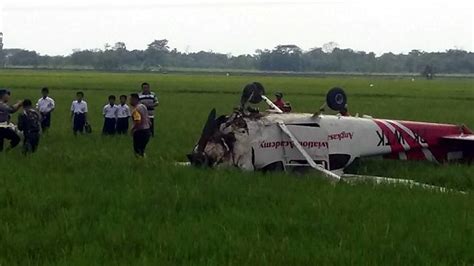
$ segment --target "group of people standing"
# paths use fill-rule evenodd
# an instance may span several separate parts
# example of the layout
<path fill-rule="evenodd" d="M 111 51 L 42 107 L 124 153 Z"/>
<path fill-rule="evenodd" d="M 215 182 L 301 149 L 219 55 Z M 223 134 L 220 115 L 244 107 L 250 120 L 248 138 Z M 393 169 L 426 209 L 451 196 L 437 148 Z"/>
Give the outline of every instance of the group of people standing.
<path fill-rule="evenodd" d="M 128 130 L 129 124 L 129 120 L 131 116 L 131 111 L 127 103 L 127 95 L 119 95 L 119 104 L 116 104 L 116 96 L 111 94 L 108 98 L 108 104 L 105 105 L 103 109 L 104 123 L 102 133 L 105 135 L 126 134 Z M 147 109 L 148 117 L 150 121 L 150 133 L 153 137 L 154 133 L 154 110 L 159 104 L 157 97 L 150 89 L 150 85 L 147 83 L 142 83 L 142 92 L 139 93 L 138 96 L 139 103 L 144 105 Z"/>
<path fill-rule="evenodd" d="M 20 136 L 23 135 L 23 152 L 26 154 L 35 151 L 39 143 L 41 132 L 46 133 L 51 125 L 51 115 L 56 106 L 55 102 L 49 95 L 49 89 L 45 87 L 41 90 L 42 96 L 36 103 L 36 108 L 33 106 L 31 100 L 27 99 L 18 102 L 12 105 L 9 104 L 11 94 L 9 90 L 5 89 L 0 89 L 0 152 L 4 147 L 4 139 L 11 141 L 8 150 L 17 146 L 21 141 Z M 103 109 L 104 123 L 102 132 L 104 135 L 127 134 L 129 129 L 129 120 L 132 121 L 131 133 L 133 137 L 133 146 L 136 156 L 141 157 L 145 157 L 145 150 L 151 136 L 154 136 L 154 112 L 159 103 L 156 95 L 151 91 L 149 83 L 141 83 L 142 92 L 130 94 L 129 102 L 130 106 L 127 103 L 127 95 L 119 95 L 119 104 L 115 104 L 116 98 L 113 94 L 108 97 L 108 102 Z M 72 127 L 74 135 L 91 132 L 91 128 L 88 122 L 88 105 L 84 98 L 84 93 L 80 91 L 76 93 L 76 98 L 72 103 L 70 109 L 71 113 Z M 22 108 L 24 109 L 18 117 L 18 122 L 16 126 L 11 120 L 11 115 Z"/>
<path fill-rule="evenodd" d="M 18 102 L 12 105 L 8 104 L 11 94 L 9 90 L 5 89 L 0 89 L 0 151 L 3 151 L 4 147 L 4 139 L 10 140 L 10 144 L 7 150 L 14 148 L 20 143 L 22 134 L 23 136 L 23 153 L 35 152 L 39 143 L 41 131 L 46 132 L 50 126 L 51 114 L 55 107 L 55 101 L 48 96 L 49 92 L 48 88 L 42 88 L 42 96 L 38 101 L 35 108 L 31 100 L 27 99 Z M 23 109 L 22 113 L 18 116 L 18 122 L 16 126 L 11 120 L 11 115 L 21 109 L 22 107 Z"/>

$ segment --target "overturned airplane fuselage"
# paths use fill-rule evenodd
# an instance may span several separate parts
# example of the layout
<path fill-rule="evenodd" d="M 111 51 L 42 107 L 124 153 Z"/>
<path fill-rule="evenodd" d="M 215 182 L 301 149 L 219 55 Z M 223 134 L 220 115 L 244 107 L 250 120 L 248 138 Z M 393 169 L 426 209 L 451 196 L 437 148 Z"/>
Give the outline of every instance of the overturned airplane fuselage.
<path fill-rule="evenodd" d="M 357 158 L 375 156 L 406 160 L 426 160 L 436 162 L 455 160 L 472 160 L 474 153 L 474 135 L 467 127 L 455 125 L 381 119 L 375 119 L 371 117 L 353 117 L 349 116 L 300 113 L 285 113 L 273 110 L 265 112 L 245 112 L 241 109 L 228 116 L 216 117 L 215 109 L 211 111 L 200 139 L 188 158 L 193 165 L 218 166 L 233 166 L 247 170 L 282 170 L 309 167 L 319 170 L 327 176 L 337 179 L 344 169 Z M 345 94 L 341 103 L 345 104 Z"/>

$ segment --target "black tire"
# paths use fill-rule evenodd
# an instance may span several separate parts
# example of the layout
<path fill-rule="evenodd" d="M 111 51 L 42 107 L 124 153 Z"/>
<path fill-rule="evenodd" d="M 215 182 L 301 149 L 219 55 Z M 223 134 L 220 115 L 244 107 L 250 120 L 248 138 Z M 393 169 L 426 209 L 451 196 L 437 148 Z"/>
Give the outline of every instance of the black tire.
<path fill-rule="evenodd" d="M 333 87 L 335 88 L 330 89 L 328 93 L 327 92 L 326 100 L 327 106 L 333 110 L 338 111 L 340 111 L 344 109 L 347 103 L 347 97 L 343 89 L 338 87 Z"/>
<path fill-rule="evenodd" d="M 253 104 L 257 104 L 261 102 L 263 100 L 261 96 L 265 94 L 265 90 L 262 84 L 258 83 L 259 82 L 255 82 L 245 86 L 243 90 L 241 100 L 241 104 L 246 104 L 244 103 L 249 102 Z"/>
<path fill-rule="evenodd" d="M 255 85 L 254 96 L 252 100 L 249 102 L 256 104 L 260 103 L 263 100 L 261 96 L 264 95 L 265 95 L 265 89 L 263 85 L 259 82 L 254 82 L 253 84 Z"/>

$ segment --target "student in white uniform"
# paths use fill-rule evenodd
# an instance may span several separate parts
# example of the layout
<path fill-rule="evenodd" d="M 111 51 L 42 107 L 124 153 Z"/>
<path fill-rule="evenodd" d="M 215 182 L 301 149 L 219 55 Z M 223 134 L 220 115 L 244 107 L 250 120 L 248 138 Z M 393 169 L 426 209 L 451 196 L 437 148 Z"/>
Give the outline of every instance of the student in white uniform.
<path fill-rule="evenodd" d="M 84 133 L 85 126 L 87 122 L 87 118 L 88 108 L 87 102 L 83 99 L 84 97 L 84 93 L 82 92 L 77 92 L 76 96 L 77 98 L 78 99 L 73 101 L 71 107 L 71 117 L 73 121 L 73 131 L 74 135 L 77 135 L 77 133 Z"/>
<path fill-rule="evenodd" d="M 116 127 L 118 112 L 118 107 L 115 103 L 116 98 L 114 95 L 110 95 L 108 98 L 109 103 L 108 104 L 104 106 L 103 110 L 104 120 L 103 130 L 102 131 L 103 135 L 114 135 L 116 132 Z"/>
<path fill-rule="evenodd" d="M 127 134 L 129 126 L 129 121 L 131 114 L 130 109 L 126 102 L 127 100 L 127 96 L 125 95 L 121 95 L 120 98 L 120 104 L 117 105 L 118 110 L 117 113 L 117 119 L 116 130 L 117 134 Z"/>
<path fill-rule="evenodd" d="M 55 107 L 55 102 L 52 98 L 48 96 L 49 94 L 49 90 L 47 87 L 43 87 L 41 91 L 42 97 L 37 101 L 36 108 L 41 114 L 42 119 L 41 120 L 41 128 L 44 134 L 50 127 L 51 123 L 51 113 L 54 111 Z"/>

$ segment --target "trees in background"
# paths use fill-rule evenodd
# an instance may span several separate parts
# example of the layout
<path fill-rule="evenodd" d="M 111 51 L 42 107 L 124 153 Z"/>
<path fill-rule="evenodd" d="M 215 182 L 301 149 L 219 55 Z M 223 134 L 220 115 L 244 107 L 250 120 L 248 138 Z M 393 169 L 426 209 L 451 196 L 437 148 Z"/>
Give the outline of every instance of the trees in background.
<path fill-rule="evenodd" d="M 282 71 L 303 71 L 303 52 L 301 48 L 295 45 L 279 45 L 272 50 L 257 50 L 257 54 L 259 65 L 258 64 L 259 69 L 265 70 Z"/>
<path fill-rule="evenodd" d="M 474 53 L 456 49 L 443 52 L 426 52 L 419 50 L 413 50 L 407 54 L 399 54 L 387 53 L 377 56 L 371 52 L 355 51 L 351 49 L 341 49 L 334 41 L 306 51 L 293 44 L 279 45 L 271 50 L 257 50 L 255 54 L 240 55 L 236 56 L 208 51 L 185 53 L 170 48 L 168 40 L 164 39 L 158 39 L 148 44 L 146 50 L 128 50 L 125 42 L 118 42 L 113 45 L 106 44 L 103 49 L 85 50 L 74 50 L 72 54 L 67 56 L 54 56 L 40 55 L 34 51 L 19 49 L 0 49 L 0 66 L 51 67 L 57 68 L 68 67 L 80 67 L 104 70 L 156 70 L 165 69 L 170 67 L 183 68 L 236 69 L 249 70 L 278 71 L 288 71 L 303 72 L 307 71 L 324 72 L 392 73 L 419 73 L 427 77 L 431 77 L 436 73 L 474 73 Z"/>

